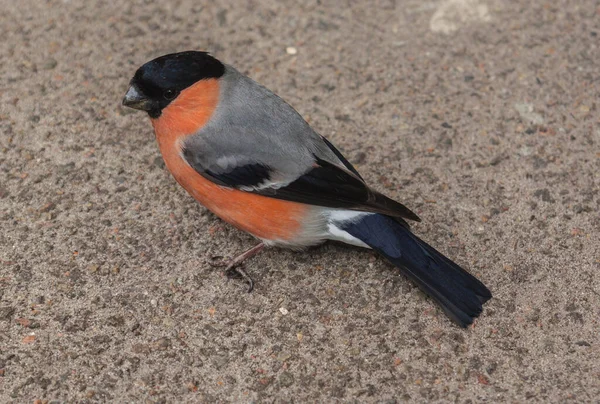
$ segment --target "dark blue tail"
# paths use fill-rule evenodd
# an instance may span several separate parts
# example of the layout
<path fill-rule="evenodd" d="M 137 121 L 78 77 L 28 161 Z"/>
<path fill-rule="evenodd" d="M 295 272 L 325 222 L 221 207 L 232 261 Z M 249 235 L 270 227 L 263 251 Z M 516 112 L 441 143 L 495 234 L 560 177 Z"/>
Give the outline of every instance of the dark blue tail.
<path fill-rule="evenodd" d="M 426 293 L 437 301 L 450 318 L 463 327 L 468 326 L 482 311 L 482 305 L 492 297 L 491 293 L 484 284 L 415 235 L 406 227 L 390 217 L 379 214 L 372 214 L 363 217 L 353 223 L 344 223 L 339 226 L 355 237 L 359 239 L 381 254 L 398 267 Z"/>

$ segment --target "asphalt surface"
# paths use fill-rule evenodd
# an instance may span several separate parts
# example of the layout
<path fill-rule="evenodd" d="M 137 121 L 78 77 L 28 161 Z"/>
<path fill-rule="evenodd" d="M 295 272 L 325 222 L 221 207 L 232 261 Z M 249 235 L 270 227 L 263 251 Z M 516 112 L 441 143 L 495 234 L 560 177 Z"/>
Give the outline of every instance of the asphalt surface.
<path fill-rule="evenodd" d="M 311 1 L 158 1 L 0 1 L 0 403 L 89 402 L 390 402 L 398 401 L 513 402 L 596 402 L 600 396 L 600 73 L 600 1 L 569 0 Z M 385 262 L 367 251 L 331 244 L 301 253 L 270 249 L 246 265 L 258 285 L 251 294 L 209 265 L 211 255 L 232 256 L 253 245 L 253 239 L 220 221 L 187 195 L 164 168 L 147 117 L 119 105 L 135 68 L 154 56 L 187 49 L 207 50 L 278 93 L 345 153 L 371 185 L 415 210 L 425 220 L 413 230 L 485 282 L 495 294 L 474 327 L 464 331 L 451 323 L 432 301 Z"/>

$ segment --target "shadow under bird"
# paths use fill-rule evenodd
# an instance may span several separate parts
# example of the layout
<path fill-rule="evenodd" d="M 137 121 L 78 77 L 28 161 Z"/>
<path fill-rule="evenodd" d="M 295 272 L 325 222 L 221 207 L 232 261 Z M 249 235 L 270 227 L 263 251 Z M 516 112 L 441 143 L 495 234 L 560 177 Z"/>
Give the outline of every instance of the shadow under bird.
<path fill-rule="evenodd" d="M 316 133 L 292 107 L 266 88 L 205 52 L 188 51 L 163 56 L 147 62 L 136 71 L 123 101 L 123 105 L 148 112 L 166 166 L 180 185 L 200 203 L 227 222 L 259 239 L 261 243 L 228 262 L 226 272 L 244 277 L 252 290 L 252 280 L 242 268 L 243 261 L 259 252 L 267 245 L 299 249 L 332 240 L 375 250 L 398 268 L 438 303 L 448 316 L 461 326 L 466 327 L 482 312 L 482 305 L 492 297 L 484 284 L 411 232 L 406 220 L 420 221 L 419 217 L 405 206 L 370 188 L 349 161 L 324 137 Z"/>

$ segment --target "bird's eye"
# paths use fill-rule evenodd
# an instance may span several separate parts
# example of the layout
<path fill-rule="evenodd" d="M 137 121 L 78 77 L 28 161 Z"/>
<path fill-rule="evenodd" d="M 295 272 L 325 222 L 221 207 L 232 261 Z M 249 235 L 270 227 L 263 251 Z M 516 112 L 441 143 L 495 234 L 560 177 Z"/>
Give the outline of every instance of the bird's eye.
<path fill-rule="evenodd" d="M 173 89 L 168 89 L 163 92 L 163 97 L 167 100 L 173 100 L 177 95 L 177 91 Z"/>

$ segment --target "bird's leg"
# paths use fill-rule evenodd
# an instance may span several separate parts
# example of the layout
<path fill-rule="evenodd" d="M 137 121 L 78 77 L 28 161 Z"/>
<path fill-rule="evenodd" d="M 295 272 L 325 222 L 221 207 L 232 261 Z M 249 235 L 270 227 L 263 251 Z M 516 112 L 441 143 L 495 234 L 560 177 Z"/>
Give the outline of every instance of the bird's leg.
<path fill-rule="evenodd" d="M 245 260 L 252 257 L 260 252 L 264 249 L 265 246 L 262 242 L 257 245 L 241 254 L 232 260 L 228 261 L 224 273 L 229 277 L 241 277 L 249 284 L 248 291 L 249 292 L 253 291 L 254 283 L 250 276 L 245 271 L 242 266 Z"/>

